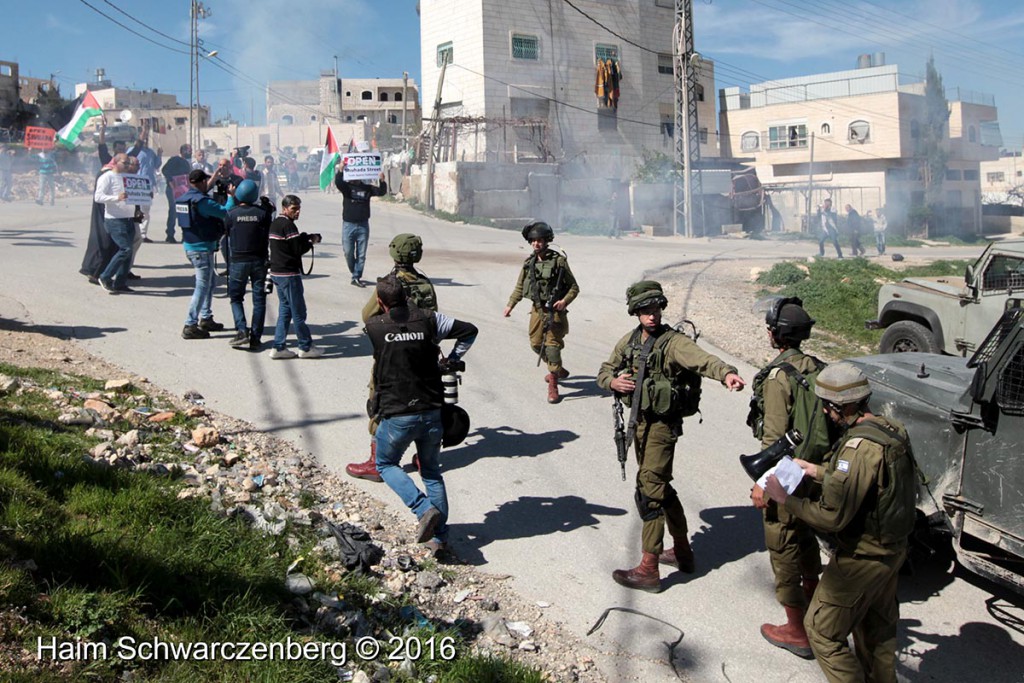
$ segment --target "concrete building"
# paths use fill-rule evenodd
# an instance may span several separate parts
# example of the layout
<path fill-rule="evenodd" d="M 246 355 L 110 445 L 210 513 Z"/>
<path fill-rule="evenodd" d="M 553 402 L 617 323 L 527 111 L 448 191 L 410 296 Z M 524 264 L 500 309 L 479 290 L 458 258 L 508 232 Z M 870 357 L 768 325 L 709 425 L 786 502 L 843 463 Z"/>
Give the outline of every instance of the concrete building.
<path fill-rule="evenodd" d="M 511 224 L 538 217 L 557 224 L 577 220 L 607 220 L 608 199 L 617 187 L 631 179 L 645 149 L 673 156 L 674 82 L 672 63 L 673 2 L 669 0 L 579 0 L 573 3 L 590 18 L 565 3 L 542 0 L 426 0 L 421 3 L 421 67 L 427 116 L 431 118 L 443 61 L 447 58 L 438 117 L 442 123 L 434 154 L 441 163 L 433 197 L 438 207 L 456 213 L 504 219 Z M 702 157 L 719 156 L 715 133 L 714 65 L 706 61 L 700 77 L 699 112 Z M 412 193 L 427 196 L 429 183 L 413 179 Z M 597 23 L 608 26 L 647 50 L 612 35 Z M 598 71 L 610 61 L 614 76 Z"/>
<path fill-rule="evenodd" d="M 998 203 L 1004 200 L 1008 192 L 1016 188 L 1018 192 L 1024 191 L 1024 158 L 1019 151 L 1001 154 L 997 159 L 980 162 L 981 192 L 986 203 Z"/>
<path fill-rule="evenodd" d="M 746 93 L 736 86 L 720 91 L 720 132 L 723 154 L 748 159 L 769 191 L 787 229 L 800 229 L 805 215 L 806 189 L 813 179 L 812 208 L 829 196 L 838 210 L 848 203 L 862 213 L 885 206 L 890 226 L 902 227 L 912 209 L 925 203 L 920 132 L 925 113 L 924 82 L 907 82 L 895 65 L 884 65 L 884 56 L 879 56 L 877 65 L 850 70 L 753 84 Z M 949 154 L 943 188 L 946 230 L 976 232 L 981 230 L 981 205 L 980 162 L 997 158 L 1001 140 L 993 97 L 953 89 L 945 93 L 951 109 L 945 146 Z"/>

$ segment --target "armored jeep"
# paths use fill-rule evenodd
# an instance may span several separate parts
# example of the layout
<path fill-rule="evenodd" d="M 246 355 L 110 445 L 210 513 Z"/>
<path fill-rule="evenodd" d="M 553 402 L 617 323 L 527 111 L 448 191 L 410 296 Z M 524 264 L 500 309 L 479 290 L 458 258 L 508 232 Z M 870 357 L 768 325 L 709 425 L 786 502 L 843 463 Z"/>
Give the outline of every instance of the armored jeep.
<path fill-rule="evenodd" d="M 1015 298 L 970 359 L 912 352 L 850 359 L 868 375 L 873 391 L 870 401 L 872 412 L 898 419 L 906 425 L 923 481 L 919 489 L 918 507 L 931 523 L 950 532 L 958 560 L 965 568 L 1024 594 L 1024 431 L 1024 310 Z"/>
<path fill-rule="evenodd" d="M 965 356 L 977 348 L 986 333 L 1000 316 L 1009 297 L 1024 294 L 1024 239 L 990 244 L 973 265 L 967 266 L 963 281 L 950 277 L 928 277 L 910 278 L 883 286 L 878 293 L 878 318 L 864 323 L 870 329 L 885 328 L 880 344 L 880 353 L 909 352 L 942 353 Z"/>

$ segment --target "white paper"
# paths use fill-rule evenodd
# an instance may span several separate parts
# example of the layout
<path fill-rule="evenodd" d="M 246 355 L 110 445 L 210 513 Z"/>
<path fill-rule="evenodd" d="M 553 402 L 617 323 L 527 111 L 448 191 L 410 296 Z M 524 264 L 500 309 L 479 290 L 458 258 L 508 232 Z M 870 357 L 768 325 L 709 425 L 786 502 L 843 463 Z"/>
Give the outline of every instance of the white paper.
<path fill-rule="evenodd" d="M 774 474 L 788 494 L 792 494 L 803 479 L 804 475 L 804 471 L 795 463 L 791 457 L 785 456 L 778 464 L 770 469 L 757 481 L 757 485 L 764 490 L 768 476 Z"/>

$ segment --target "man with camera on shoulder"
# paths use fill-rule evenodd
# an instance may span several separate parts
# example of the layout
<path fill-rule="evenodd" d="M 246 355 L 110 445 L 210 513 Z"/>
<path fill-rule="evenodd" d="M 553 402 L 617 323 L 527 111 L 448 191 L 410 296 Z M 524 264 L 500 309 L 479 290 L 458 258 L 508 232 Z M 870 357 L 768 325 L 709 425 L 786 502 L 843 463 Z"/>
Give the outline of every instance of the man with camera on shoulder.
<path fill-rule="evenodd" d="M 456 339 L 455 347 L 442 362 L 447 367 L 457 366 L 476 338 L 478 331 L 475 325 L 448 317 L 442 313 L 420 309 L 408 302 L 406 292 L 395 274 L 390 274 L 377 281 L 377 299 L 383 313 L 371 317 L 366 323 L 366 330 L 373 347 L 374 365 L 374 391 L 368 406 L 369 416 L 381 419 L 376 434 L 376 465 L 381 477 L 418 518 L 417 543 L 428 543 L 435 553 L 444 549 L 447 537 L 448 500 L 439 462 L 444 430 L 442 419 L 443 390 L 439 343 L 444 339 Z M 420 474 L 427 492 L 422 492 L 398 464 L 411 443 L 416 445 Z"/>

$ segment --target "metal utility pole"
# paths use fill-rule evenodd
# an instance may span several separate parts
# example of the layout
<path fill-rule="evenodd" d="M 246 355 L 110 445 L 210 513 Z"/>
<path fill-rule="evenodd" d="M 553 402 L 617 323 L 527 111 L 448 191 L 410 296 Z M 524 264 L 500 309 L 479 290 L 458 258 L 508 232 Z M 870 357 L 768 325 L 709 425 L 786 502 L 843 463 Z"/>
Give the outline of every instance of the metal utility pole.
<path fill-rule="evenodd" d="M 442 91 L 448 59 L 447 53 L 443 58 L 438 83 L 431 124 L 427 165 L 427 192 L 426 203 L 430 210 L 435 210 L 434 193 L 434 148 L 438 136 L 440 109 L 442 97 Z"/>
<path fill-rule="evenodd" d="M 699 168 L 700 146 L 697 105 L 698 70 L 700 57 L 694 50 L 694 37 L 692 7 L 692 0 L 675 0 L 675 15 L 673 67 L 675 82 L 675 112 L 674 123 L 675 167 L 683 169 L 682 177 L 675 175 L 673 233 L 679 234 L 679 224 L 682 219 L 686 237 L 695 237 L 697 226 L 703 234 L 704 220 L 702 182 Z M 698 197 L 697 216 L 693 210 L 693 195 Z"/>
<path fill-rule="evenodd" d="M 213 13 L 197 0 L 190 0 L 190 104 L 189 127 L 189 144 L 195 149 L 199 149 L 201 140 L 201 121 L 197 125 L 196 118 L 201 116 L 201 109 L 199 93 L 199 66 L 201 58 L 202 42 L 198 35 L 198 21 L 209 16 Z"/>
<path fill-rule="evenodd" d="M 402 114 L 401 125 L 401 131 L 403 143 L 403 152 L 408 151 L 408 140 L 406 126 L 407 100 L 408 84 L 408 72 L 404 70 L 403 75 Z"/>
<path fill-rule="evenodd" d="M 813 131 L 810 135 L 808 185 L 806 203 L 806 231 L 811 234 L 811 215 L 813 196 L 814 155 L 814 148 L 815 134 Z"/>

